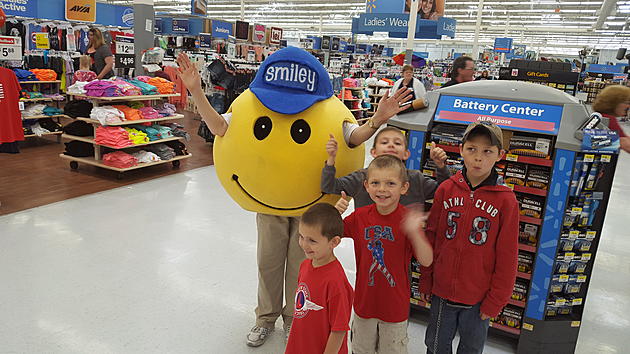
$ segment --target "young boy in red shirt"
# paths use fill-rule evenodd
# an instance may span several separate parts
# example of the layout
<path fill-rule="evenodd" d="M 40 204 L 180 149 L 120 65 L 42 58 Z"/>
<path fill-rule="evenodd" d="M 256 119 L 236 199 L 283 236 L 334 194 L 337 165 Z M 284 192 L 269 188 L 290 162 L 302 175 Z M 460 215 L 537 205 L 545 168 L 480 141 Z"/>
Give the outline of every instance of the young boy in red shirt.
<path fill-rule="evenodd" d="M 464 134 L 460 152 L 464 160 L 464 169 L 440 185 L 436 193 L 427 225 L 427 236 L 433 245 L 435 262 L 431 267 L 421 269 L 420 290 L 425 300 L 431 295 L 431 316 L 425 339 L 428 354 L 452 353 L 452 341 L 457 331 L 461 338 L 457 353 L 482 353 L 486 338 L 490 318 L 496 317 L 508 301 L 512 292 L 516 276 L 519 208 L 515 195 L 511 189 L 497 183 L 498 176 L 494 168 L 495 163 L 501 159 L 504 152 L 502 131 L 497 125 L 487 122 L 476 122 L 469 125 Z"/>
<path fill-rule="evenodd" d="M 410 294 L 409 268 L 412 255 L 424 266 L 430 265 L 433 258 L 432 249 L 422 230 L 424 219 L 423 212 L 409 210 L 400 203 L 401 196 L 407 192 L 409 186 L 407 169 L 399 158 L 387 154 L 376 157 L 369 165 L 364 185 L 367 192 L 374 203 L 357 209 L 344 220 L 344 236 L 353 238 L 357 266 L 356 291 L 354 306 L 355 316 L 352 326 L 352 350 L 354 354 L 371 353 L 407 353 L 407 325 L 410 304 L 409 300 Z"/>
<path fill-rule="evenodd" d="M 302 262 L 299 271 L 295 302 L 295 311 L 291 329 L 285 353 L 308 354 L 327 354 L 348 353 L 347 340 L 352 304 L 353 290 L 347 279 L 342 266 L 333 253 L 334 248 L 340 244 L 344 226 L 339 212 L 332 205 L 320 203 L 312 206 L 302 215 L 299 225 L 299 244 L 304 251 L 307 259 Z"/>

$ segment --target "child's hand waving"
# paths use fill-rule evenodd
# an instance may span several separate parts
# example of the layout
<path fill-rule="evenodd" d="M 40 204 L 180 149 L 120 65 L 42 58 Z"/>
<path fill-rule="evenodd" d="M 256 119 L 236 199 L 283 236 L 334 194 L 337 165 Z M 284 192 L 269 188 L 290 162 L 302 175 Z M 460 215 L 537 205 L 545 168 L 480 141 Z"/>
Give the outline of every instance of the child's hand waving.
<path fill-rule="evenodd" d="M 419 205 L 408 205 L 408 211 L 405 217 L 402 222 L 402 227 L 404 232 L 406 233 L 407 237 L 411 237 L 415 235 L 419 232 L 424 229 L 428 215 L 428 214 L 424 212 L 422 207 Z"/>
<path fill-rule="evenodd" d="M 328 155 L 327 164 L 328 165 L 330 166 L 334 166 L 337 152 L 338 150 L 338 144 L 336 140 L 333 135 L 334 134 L 329 134 L 329 139 L 327 143 L 326 144 L 326 151 Z"/>
<path fill-rule="evenodd" d="M 407 213 L 401 223 L 401 227 L 412 245 L 414 257 L 422 266 L 427 267 L 431 265 L 433 261 L 433 254 L 432 247 L 425 235 L 424 230 L 428 214 L 424 212 L 420 204 L 408 206 Z"/>

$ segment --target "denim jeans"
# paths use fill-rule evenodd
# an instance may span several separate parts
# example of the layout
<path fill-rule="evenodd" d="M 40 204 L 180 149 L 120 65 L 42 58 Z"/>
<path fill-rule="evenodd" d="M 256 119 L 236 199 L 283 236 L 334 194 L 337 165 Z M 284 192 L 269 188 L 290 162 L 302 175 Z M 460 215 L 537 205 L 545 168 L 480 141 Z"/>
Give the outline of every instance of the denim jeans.
<path fill-rule="evenodd" d="M 457 331 L 460 335 L 460 342 L 457 350 L 457 354 L 473 354 L 482 353 L 487 336 L 489 324 L 489 319 L 485 320 L 481 320 L 480 315 L 480 303 L 473 306 L 453 304 L 433 294 L 431 302 L 430 322 L 426 332 L 425 341 L 428 354 L 448 354 L 452 353 L 452 342 Z"/>

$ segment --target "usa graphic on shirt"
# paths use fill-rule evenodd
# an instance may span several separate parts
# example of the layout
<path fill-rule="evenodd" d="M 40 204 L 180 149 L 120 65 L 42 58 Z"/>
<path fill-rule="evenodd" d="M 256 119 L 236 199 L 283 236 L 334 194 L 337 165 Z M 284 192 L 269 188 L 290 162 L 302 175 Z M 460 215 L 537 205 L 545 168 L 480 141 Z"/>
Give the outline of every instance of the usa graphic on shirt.
<path fill-rule="evenodd" d="M 310 300 L 310 293 L 308 287 L 305 283 L 301 282 L 298 286 L 296 293 L 295 306 L 294 318 L 302 318 L 306 316 L 310 310 L 319 311 L 325 308 L 311 301 Z"/>
<path fill-rule="evenodd" d="M 385 264 L 384 257 L 385 251 L 383 245 L 383 240 L 395 241 L 391 226 L 382 226 L 376 225 L 364 229 L 365 240 L 368 240 L 367 248 L 372 253 L 373 262 L 369 270 L 368 286 L 374 286 L 374 275 L 378 270 L 384 275 L 391 287 L 395 287 L 395 281 L 392 274 L 388 270 Z"/>
<path fill-rule="evenodd" d="M 4 88 L 2 83 L 0 83 L 0 99 L 4 99 L 5 97 L 4 92 Z"/>

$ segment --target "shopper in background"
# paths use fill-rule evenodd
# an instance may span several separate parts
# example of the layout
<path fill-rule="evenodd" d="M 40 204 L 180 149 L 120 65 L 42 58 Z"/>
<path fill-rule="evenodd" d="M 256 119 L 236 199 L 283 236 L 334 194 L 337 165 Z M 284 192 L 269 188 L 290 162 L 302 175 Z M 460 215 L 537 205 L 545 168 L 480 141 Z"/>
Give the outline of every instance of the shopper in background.
<path fill-rule="evenodd" d="M 490 80 L 493 78 L 489 77 L 489 72 L 486 70 L 484 70 L 480 76 L 475 79 L 476 81 L 483 80 Z"/>
<path fill-rule="evenodd" d="M 426 94 L 426 90 L 422 82 L 413 76 L 414 70 L 411 65 L 405 64 L 402 69 L 402 73 L 403 77 L 395 82 L 392 88 L 392 92 L 396 92 L 402 87 L 407 87 L 411 92 L 412 97 L 411 100 L 412 101 L 419 98 L 424 98 Z M 412 108 L 410 104 L 408 109 Z"/>
<path fill-rule="evenodd" d="M 105 43 L 102 33 L 98 28 L 91 28 L 88 32 L 88 37 L 89 41 L 88 48 L 85 54 L 89 55 L 92 59 L 92 69 L 97 75 L 97 79 L 106 79 L 114 76 L 113 70 L 114 64 L 114 58 L 110 46 Z"/>
<path fill-rule="evenodd" d="M 483 352 L 490 318 L 496 317 L 507 303 L 512 293 L 516 277 L 518 250 L 518 202 L 513 191 L 500 183 L 494 166 L 503 156 L 503 134 L 499 127 L 489 122 L 476 122 L 470 124 L 464 132 L 460 153 L 464 161 L 464 168 L 438 187 L 428 220 L 426 234 L 433 247 L 435 263 L 433 267 L 421 267 L 420 293 L 424 301 L 431 297 L 430 319 L 425 338 L 427 353 L 436 354 L 452 353 L 452 342 L 456 333 L 461 334 L 457 353 L 475 354 Z"/>
<path fill-rule="evenodd" d="M 302 216 L 299 223 L 299 244 L 304 252 L 307 259 L 301 263 L 298 276 L 298 287 L 295 294 L 295 300 L 294 318 L 285 353 L 290 354 L 317 353 L 331 354 L 348 353 L 347 342 L 347 336 L 353 301 L 353 289 L 347 279 L 343 267 L 336 257 L 333 251 L 340 243 L 343 235 L 343 222 L 340 214 L 331 204 L 319 203 L 310 207 Z"/>
<path fill-rule="evenodd" d="M 609 119 L 609 128 L 617 132 L 620 138 L 621 149 L 629 153 L 630 153 L 630 136 L 628 136 L 618 122 L 618 118 L 623 117 L 627 117 L 630 106 L 630 87 L 618 85 L 613 85 L 605 88 L 598 94 L 592 106 L 593 110 L 600 113 L 605 117 Z"/>
<path fill-rule="evenodd" d="M 446 83 L 441 87 L 447 87 L 458 84 L 463 82 L 474 81 L 475 64 L 472 58 L 466 56 L 462 56 L 454 59 L 452 70 L 450 74 L 451 80 Z"/>
<path fill-rule="evenodd" d="M 82 55 L 80 58 L 80 69 L 74 73 L 73 79 L 73 83 L 79 81 L 84 82 L 94 81 L 97 77 L 96 73 L 90 70 L 91 66 L 91 58 L 87 55 Z"/>

